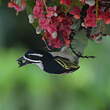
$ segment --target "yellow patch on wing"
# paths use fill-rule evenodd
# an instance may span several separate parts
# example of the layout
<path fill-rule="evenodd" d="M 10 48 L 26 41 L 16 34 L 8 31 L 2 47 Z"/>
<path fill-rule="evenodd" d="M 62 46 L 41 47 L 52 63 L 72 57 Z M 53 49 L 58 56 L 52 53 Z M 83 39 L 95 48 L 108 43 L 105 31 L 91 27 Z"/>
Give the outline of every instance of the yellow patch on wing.
<path fill-rule="evenodd" d="M 55 61 L 64 68 L 66 69 L 70 69 L 71 68 L 76 69 L 80 67 L 77 65 L 75 65 L 72 63 L 67 59 L 61 58 L 62 57 L 58 58 L 55 58 Z"/>

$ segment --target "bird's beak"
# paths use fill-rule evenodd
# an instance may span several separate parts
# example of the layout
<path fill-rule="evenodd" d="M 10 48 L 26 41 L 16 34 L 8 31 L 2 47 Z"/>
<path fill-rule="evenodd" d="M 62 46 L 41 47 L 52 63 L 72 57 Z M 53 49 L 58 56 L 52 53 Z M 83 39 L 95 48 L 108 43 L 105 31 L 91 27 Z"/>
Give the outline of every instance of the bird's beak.
<path fill-rule="evenodd" d="M 20 67 L 24 66 L 28 64 L 29 64 L 31 63 L 27 61 L 22 57 L 21 57 L 17 59 L 19 66 Z"/>

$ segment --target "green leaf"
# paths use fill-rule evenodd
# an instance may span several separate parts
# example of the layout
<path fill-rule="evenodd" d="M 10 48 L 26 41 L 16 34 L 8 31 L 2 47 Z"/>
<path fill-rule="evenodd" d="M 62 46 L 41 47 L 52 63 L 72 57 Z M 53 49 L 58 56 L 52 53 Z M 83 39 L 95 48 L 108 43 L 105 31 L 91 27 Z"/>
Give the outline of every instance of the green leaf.
<path fill-rule="evenodd" d="M 35 1 L 33 0 L 26 0 L 27 6 L 26 8 L 27 14 L 32 14 L 34 5 L 35 5 Z"/>
<path fill-rule="evenodd" d="M 35 1 L 33 0 L 34 1 L 28 0 L 26 0 L 27 5 L 26 10 L 26 11 L 28 15 L 31 14 L 32 14 L 34 6 L 35 6 Z M 37 19 L 32 25 L 35 29 L 36 28 L 38 24 L 38 23 Z"/>
<path fill-rule="evenodd" d="M 73 40 L 72 41 L 71 45 L 73 50 L 77 52 L 81 52 L 79 53 L 83 54 L 84 50 L 86 47 L 88 43 L 88 38 L 86 37 L 86 33 L 83 31 L 79 31 L 81 32 L 77 32 L 76 35 L 75 35 Z"/>

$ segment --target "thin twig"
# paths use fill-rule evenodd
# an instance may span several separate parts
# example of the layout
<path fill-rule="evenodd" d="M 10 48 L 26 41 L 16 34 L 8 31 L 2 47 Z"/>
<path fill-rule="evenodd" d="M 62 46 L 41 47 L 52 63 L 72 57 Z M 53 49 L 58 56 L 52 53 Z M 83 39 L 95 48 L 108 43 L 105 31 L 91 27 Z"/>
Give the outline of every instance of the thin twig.
<path fill-rule="evenodd" d="M 77 57 L 82 58 L 88 58 L 86 59 L 91 58 L 95 58 L 95 56 L 86 56 L 80 55 L 82 54 L 78 52 L 78 53 L 73 49 L 71 45 L 70 46 L 70 47 L 72 51 Z"/>
<path fill-rule="evenodd" d="M 98 14 L 99 4 L 99 0 L 96 0 L 96 21 L 97 23 Z"/>
<path fill-rule="evenodd" d="M 47 7 L 46 2 L 47 1 L 43 0 L 41 1 L 45 4 L 44 5 L 47 13 Z"/>

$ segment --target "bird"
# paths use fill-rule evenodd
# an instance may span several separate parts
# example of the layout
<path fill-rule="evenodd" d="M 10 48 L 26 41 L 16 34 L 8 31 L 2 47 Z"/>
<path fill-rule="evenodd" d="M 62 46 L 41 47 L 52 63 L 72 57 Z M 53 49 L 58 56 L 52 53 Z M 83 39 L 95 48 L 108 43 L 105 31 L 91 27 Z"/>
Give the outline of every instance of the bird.
<path fill-rule="evenodd" d="M 42 50 L 28 50 L 23 56 L 17 59 L 19 66 L 20 67 L 24 66 L 28 64 L 33 64 L 37 65 L 40 69 L 48 73 L 55 74 L 61 74 L 70 73 L 75 71 L 79 69 L 80 67 L 77 62 L 76 64 L 74 60 L 72 63 L 71 58 L 70 60 L 68 56 L 69 56 L 69 55 L 65 57 L 65 55 L 61 55 L 61 54 L 59 55 L 54 53 L 58 53 L 56 52 L 50 52 Z M 62 53 L 61 51 L 60 53 Z"/>

